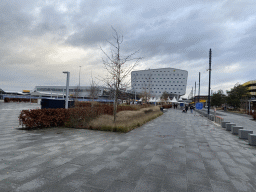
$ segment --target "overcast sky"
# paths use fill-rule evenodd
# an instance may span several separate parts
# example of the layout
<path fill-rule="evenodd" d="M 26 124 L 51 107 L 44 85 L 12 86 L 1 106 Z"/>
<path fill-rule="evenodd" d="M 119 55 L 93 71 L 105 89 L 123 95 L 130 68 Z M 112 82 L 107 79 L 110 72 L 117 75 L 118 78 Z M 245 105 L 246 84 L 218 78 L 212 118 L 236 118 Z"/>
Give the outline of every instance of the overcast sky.
<path fill-rule="evenodd" d="M 97 81 L 98 77 L 102 77 L 107 74 L 101 59 L 105 56 L 99 48 L 101 46 L 108 54 L 109 46 L 106 40 L 113 42 L 111 25 L 125 38 L 121 48 L 121 56 L 125 56 L 137 50 L 141 50 L 134 56 L 143 58 L 135 70 L 140 70 L 169 67 L 188 70 L 187 96 L 197 81 L 198 90 L 198 73 L 201 72 L 201 94 L 208 94 L 208 83 L 209 49 L 212 48 L 212 90 L 229 90 L 238 82 L 242 84 L 247 81 L 256 79 L 256 0 L 216 0 L 212 1 L 198 0 L 157 0 L 131 0 L 127 1 L 117 0 L 100 1 L 96 0 L 62 0 L 0 0 L 0 88 L 6 91 L 21 91 L 25 89 L 31 90 L 38 85 L 66 85 L 66 76 L 62 71 L 71 71 L 70 85 L 79 85 L 79 66 L 81 66 L 81 85 L 90 85 L 91 75 Z"/>

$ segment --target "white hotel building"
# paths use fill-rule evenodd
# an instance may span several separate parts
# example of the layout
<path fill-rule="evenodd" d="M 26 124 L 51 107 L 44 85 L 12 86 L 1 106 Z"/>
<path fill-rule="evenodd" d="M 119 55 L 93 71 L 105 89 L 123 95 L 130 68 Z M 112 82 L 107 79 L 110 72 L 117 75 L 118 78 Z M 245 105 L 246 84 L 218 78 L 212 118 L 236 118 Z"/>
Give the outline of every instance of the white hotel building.
<path fill-rule="evenodd" d="M 159 97 L 165 92 L 169 93 L 171 95 L 176 96 L 180 96 L 185 95 L 186 91 L 187 79 L 188 75 L 188 71 L 172 68 L 161 68 L 159 69 L 153 69 L 136 71 L 132 71 L 131 74 L 131 82 L 133 91 L 136 91 L 136 93 L 141 93 L 145 92 L 150 93 L 151 98 L 152 97 Z"/>

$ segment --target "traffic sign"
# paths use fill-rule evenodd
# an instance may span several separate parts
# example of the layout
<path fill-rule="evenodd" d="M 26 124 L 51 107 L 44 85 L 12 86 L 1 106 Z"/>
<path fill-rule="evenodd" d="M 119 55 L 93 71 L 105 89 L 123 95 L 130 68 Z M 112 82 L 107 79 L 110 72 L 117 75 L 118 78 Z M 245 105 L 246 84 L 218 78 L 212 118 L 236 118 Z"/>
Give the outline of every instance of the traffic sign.
<path fill-rule="evenodd" d="M 199 102 L 197 103 L 196 104 L 196 109 L 201 110 L 203 107 L 203 103 Z"/>

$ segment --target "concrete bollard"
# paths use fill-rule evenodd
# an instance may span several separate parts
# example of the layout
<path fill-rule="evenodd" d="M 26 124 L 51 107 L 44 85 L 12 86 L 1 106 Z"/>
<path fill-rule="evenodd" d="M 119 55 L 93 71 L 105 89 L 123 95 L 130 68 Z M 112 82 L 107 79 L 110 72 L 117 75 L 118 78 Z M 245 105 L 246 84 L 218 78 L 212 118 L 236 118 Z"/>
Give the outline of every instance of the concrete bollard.
<path fill-rule="evenodd" d="M 255 146 L 256 144 L 256 134 L 248 134 L 248 137 L 249 145 L 251 145 Z"/>
<path fill-rule="evenodd" d="M 238 135 L 238 131 L 239 129 L 243 129 L 243 127 L 241 126 L 232 126 L 231 129 L 231 133 L 235 135 Z"/>
<path fill-rule="evenodd" d="M 249 130 L 239 129 L 238 132 L 239 138 L 242 139 L 247 139 L 248 141 L 248 134 L 253 134 L 253 131 Z"/>
<path fill-rule="evenodd" d="M 226 128 L 226 124 L 231 122 L 226 121 L 222 121 L 221 126 L 223 127 L 221 128 Z"/>
<path fill-rule="evenodd" d="M 231 126 L 236 126 L 236 124 L 234 123 L 226 123 L 226 131 L 231 131 Z"/>

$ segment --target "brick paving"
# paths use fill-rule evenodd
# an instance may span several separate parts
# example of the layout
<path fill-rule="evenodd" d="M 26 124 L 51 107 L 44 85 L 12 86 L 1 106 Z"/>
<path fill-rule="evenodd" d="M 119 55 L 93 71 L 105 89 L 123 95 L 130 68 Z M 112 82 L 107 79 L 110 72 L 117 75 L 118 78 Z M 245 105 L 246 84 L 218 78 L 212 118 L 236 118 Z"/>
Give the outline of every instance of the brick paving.
<path fill-rule="evenodd" d="M 18 117 L 20 110 L 29 108 L 34 109 L 40 107 L 36 104 L 16 103 L 6 103 L 0 102 L 0 191 L 48 191 L 74 192 L 87 191 L 140 191 L 159 191 L 163 192 L 168 191 L 204 191 L 226 191 L 255 191 L 256 187 L 256 148 L 248 145 L 248 141 L 242 140 L 226 131 L 199 114 L 183 113 L 179 110 L 170 109 L 160 117 L 126 134 L 77 129 L 61 128 L 53 128 L 29 131 L 19 129 Z"/>

